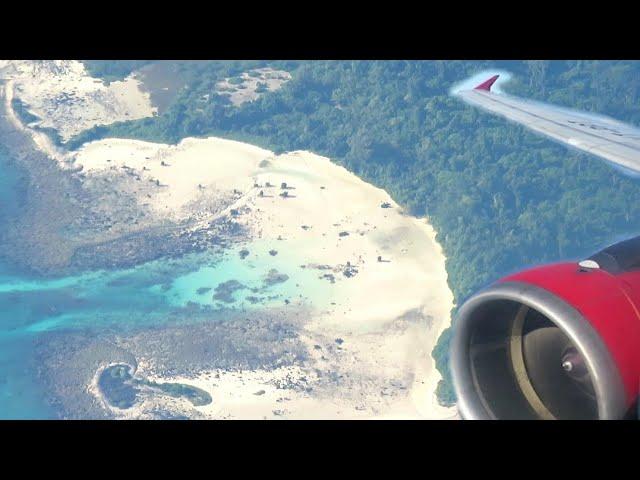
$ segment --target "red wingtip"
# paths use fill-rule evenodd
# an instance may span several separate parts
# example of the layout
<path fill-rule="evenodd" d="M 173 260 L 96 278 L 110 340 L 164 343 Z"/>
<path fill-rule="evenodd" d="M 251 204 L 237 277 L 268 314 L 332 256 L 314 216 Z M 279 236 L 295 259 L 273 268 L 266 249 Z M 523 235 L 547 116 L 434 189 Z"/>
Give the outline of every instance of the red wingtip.
<path fill-rule="evenodd" d="M 499 77 L 499 75 L 495 75 L 490 78 L 484 82 L 480 84 L 473 89 L 478 90 L 490 91 L 492 86 Z"/>

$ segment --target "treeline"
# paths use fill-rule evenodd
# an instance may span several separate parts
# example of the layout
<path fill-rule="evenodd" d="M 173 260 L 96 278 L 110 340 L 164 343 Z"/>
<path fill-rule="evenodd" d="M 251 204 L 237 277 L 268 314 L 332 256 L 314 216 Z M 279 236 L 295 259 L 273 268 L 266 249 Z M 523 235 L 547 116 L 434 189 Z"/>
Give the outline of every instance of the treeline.
<path fill-rule="evenodd" d="M 147 60 L 122 60 L 114 61 L 92 60 L 85 60 L 83 62 L 88 73 L 95 77 L 101 78 L 106 82 L 122 80 L 134 71 L 151 62 Z"/>
<path fill-rule="evenodd" d="M 375 61 L 312 61 L 308 62 L 276 62 L 272 66 L 290 71 L 294 78 L 282 89 L 236 109 L 215 93 L 215 82 L 250 65 L 231 62 L 198 62 L 183 65 L 193 79 L 163 116 L 91 129 L 70 142 L 74 147 L 88 140 L 110 136 L 140 138 L 173 143 L 187 136 L 217 135 L 244 140 L 278 151 L 307 149 L 329 157 L 375 185 L 385 189 L 412 214 L 429 217 L 445 250 L 450 284 L 458 305 L 479 288 L 503 275 L 537 263 L 582 257 L 617 239 L 640 231 L 640 190 L 637 180 L 627 177 L 597 158 L 570 150 L 497 117 L 476 110 L 448 95 L 452 84 L 487 68 L 501 68 L 514 73 L 507 90 L 515 94 L 613 116 L 640 125 L 640 62 L 579 61 L 525 62 Z M 448 370 L 448 341 L 451 333 L 445 332 L 433 353 L 444 379 L 437 391 L 443 404 L 455 401 Z"/>

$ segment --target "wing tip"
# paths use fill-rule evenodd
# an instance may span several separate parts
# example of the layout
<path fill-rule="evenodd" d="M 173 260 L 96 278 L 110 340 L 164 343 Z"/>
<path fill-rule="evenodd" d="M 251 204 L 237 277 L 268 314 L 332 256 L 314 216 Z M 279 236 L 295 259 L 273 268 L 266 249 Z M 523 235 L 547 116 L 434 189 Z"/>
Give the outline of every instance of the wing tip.
<path fill-rule="evenodd" d="M 481 90 L 489 92 L 490 91 L 492 86 L 496 81 L 499 77 L 501 75 L 494 75 L 492 77 L 480 84 L 475 87 L 474 90 Z"/>

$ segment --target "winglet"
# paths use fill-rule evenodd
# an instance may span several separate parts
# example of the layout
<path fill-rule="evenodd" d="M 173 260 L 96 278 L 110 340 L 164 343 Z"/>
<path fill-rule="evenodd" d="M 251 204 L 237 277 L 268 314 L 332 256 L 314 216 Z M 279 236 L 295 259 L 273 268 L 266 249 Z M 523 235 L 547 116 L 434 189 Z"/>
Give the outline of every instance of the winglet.
<path fill-rule="evenodd" d="M 499 75 L 495 75 L 490 78 L 484 82 L 475 87 L 474 90 L 479 90 L 490 91 L 492 86 L 499 77 Z"/>

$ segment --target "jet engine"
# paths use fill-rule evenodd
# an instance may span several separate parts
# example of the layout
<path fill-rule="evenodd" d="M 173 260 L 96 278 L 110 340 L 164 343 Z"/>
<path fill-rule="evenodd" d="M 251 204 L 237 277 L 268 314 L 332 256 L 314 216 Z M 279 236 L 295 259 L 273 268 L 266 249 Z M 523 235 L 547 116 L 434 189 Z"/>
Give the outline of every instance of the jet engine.
<path fill-rule="evenodd" d="M 637 400 L 640 390 L 640 236 L 611 246 L 580 262 L 565 262 L 532 268 L 504 278 L 468 299 L 457 312 L 450 354 L 450 363 L 460 414 L 464 419 L 614 419 L 637 418 Z"/>

